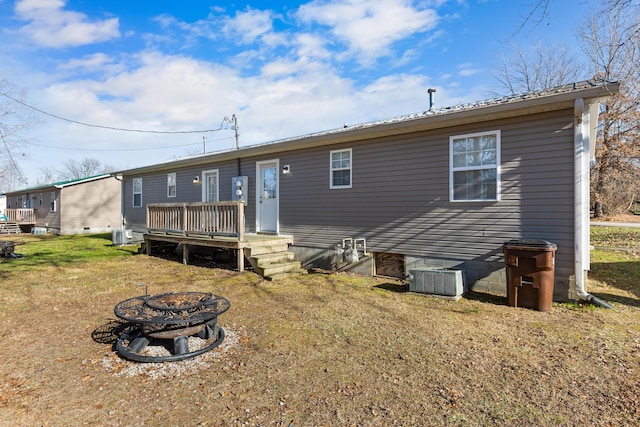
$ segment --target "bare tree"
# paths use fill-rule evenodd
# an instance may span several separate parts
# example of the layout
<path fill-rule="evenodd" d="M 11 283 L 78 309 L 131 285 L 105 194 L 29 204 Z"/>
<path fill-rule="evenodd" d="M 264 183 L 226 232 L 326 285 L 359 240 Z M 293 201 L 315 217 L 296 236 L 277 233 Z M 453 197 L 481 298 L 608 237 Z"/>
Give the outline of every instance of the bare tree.
<path fill-rule="evenodd" d="M 592 168 L 591 185 L 591 195 L 593 203 L 602 204 L 606 214 L 617 214 L 627 212 L 634 204 L 638 196 L 638 182 L 640 178 L 640 99 L 640 71 L 637 66 L 640 53 L 640 3 L 631 1 L 611 1 L 601 13 L 593 16 L 581 34 L 584 50 L 591 61 L 595 75 L 607 81 L 617 80 L 621 84 L 619 93 L 606 102 L 603 108 L 595 150 L 596 161 Z"/>
<path fill-rule="evenodd" d="M 40 170 L 41 176 L 39 180 L 38 184 L 46 184 L 53 183 L 58 175 L 58 173 L 54 166 L 44 166 L 40 168 Z"/>
<path fill-rule="evenodd" d="M 7 191 L 15 188 L 21 184 L 27 184 L 19 165 L 20 159 L 27 156 L 24 150 L 25 143 L 24 134 L 35 123 L 32 117 L 20 106 L 21 100 L 25 98 L 25 93 L 21 91 L 6 78 L 0 74 L 0 169 L 3 171 L 0 175 L 0 191 Z"/>
<path fill-rule="evenodd" d="M 59 175 L 62 180 L 70 180 L 84 178 L 99 174 L 102 170 L 100 161 L 92 158 L 85 158 L 79 162 L 73 159 L 68 159 L 64 164 L 64 168 Z"/>
<path fill-rule="evenodd" d="M 580 65 L 573 55 L 572 56 L 564 45 L 554 46 L 538 44 L 537 46 L 527 50 L 514 46 L 509 57 L 503 56 L 497 69 L 495 75 L 502 89 L 506 89 L 511 94 L 536 91 L 558 86 L 581 79 L 585 77 L 580 75 L 581 71 Z"/>

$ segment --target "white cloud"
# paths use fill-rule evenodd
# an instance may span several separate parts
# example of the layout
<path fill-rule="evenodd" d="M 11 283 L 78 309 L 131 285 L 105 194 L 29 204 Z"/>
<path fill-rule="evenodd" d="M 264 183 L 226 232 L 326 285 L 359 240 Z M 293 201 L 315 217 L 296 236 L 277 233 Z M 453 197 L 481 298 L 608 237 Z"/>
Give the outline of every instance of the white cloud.
<path fill-rule="evenodd" d="M 294 40 L 294 44 L 297 50 L 297 57 L 304 58 L 331 59 L 332 54 L 325 46 L 327 42 L 325 38 L 315 34 L 303 33 L 296 36 Z"/>
<path fill-rule="evenodd" d="M 273 19 L 272 12 L 252 9 L 248 7 L 245 12 L 238 12 L 234 18 L 226 18 L 222 30 L 230 38 L 234 38 L 239 42 L 247 44 L 252 43 L 262 36 L 272 31 L 272 23 Z"/>
<path fill-rule="evenodd" d="M 96 54 L 87 55 L 81 58 L 72 59 L 58 66 L 61 70 L 84 71 L 90 72 L 103 69 L 114 61 L 113 58 L 103 53 L 94 53 Z"/>
<path fill-rule="evenodd" d="M 458 65 L 457 70 L 458 68 L 458 74 L 463 77 L 469 77 L 478 74 L 482 72 L 482 69 L 472 67 L 474 65 L 469 63 L 465 63 L 463 64 Z"/>
<path fill-rule="evenodd" d="M 120 36 L 118 18 L 112 18 L 101 20 L 91 20 L 86 14 L 65 10 L 65 2 L 61 0 L 23 0 L 16 3 L 15 11 L 18 18 L 29 23 L 21 27 L 20 31 L 27 37 L 40 46 L 58 48 L 70 46 L 80 46 L 109 40 Z"/>
<path fill-rule="evenodd" d="M 428 31 L 434 28 L 439 21 L 439 17 L 435 10 L 414 6 L 410 0 L 315 0 L 310 3 L 301 6 L 297 15 L 303 22 L 320 24 L 331 27 L 331 31 L 335 37 L 349 46 L 348 54 L 358 57 L 363 64 L 369 65 L 382 56 L 391 55 L 392 44 L 415 34 Z"/>

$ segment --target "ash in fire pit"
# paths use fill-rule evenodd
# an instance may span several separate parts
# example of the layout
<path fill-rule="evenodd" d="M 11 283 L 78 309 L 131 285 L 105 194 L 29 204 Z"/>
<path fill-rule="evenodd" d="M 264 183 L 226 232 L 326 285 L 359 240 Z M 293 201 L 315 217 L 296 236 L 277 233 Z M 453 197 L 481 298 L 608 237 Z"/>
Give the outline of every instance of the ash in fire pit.
<path fill-rule="evenodd" d="M 114 309 L 115 316 L 135 324 L 134 328 L 127 331 L 118 339 L 116 346 L 118 353 L 127 359 L 140 362 L 161 362 L 182 360 L 202 354 L 217 347 L 224 340 L 224 330 L 217 325 L 217 317 L 229 309 L 231 303 L 225 298 L 208 293 L 192 292 L 182 292 L 140 296 L 117 303 Z M 162 345 L 169 351 L 170 356 L 149 355 L 145 350 L 150 345 Z M 196 347 L 189 338 L 195 337 L 205 341 L 204 345 Z"/>

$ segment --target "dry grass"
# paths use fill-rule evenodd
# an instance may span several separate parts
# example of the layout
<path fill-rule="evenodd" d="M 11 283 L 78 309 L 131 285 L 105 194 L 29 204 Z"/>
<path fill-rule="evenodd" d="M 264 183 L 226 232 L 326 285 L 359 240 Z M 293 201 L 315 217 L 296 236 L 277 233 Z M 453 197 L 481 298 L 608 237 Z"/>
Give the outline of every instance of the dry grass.
<path fill-rule="evenodd" d="M 592 218 L 593 221 L 602 222 L 606 222 L 629 223 L 636 223 L 640 222 L 640 215 L 634 214 L 620 214 L 616 215 L 609 215 L 598 218 Z"/>
<path fill-rule="evenodd" d="M 406 293 L 403 284 L 358 276 L 318 274 L 277 282 L 264 282 L 254 274 L 181 265 L 173 261 L 136 255 L 122 248 L 110 248 L 107 241 L 96 238 L 80 243 L 96 257 L 74 258 L 72 249 L 62 258 L 51 253 L 49 240 L 27 236 L 17 250 L 27 257 L 0 263 L 0 425 L 51 426 L 159 426 L 178 425 L 321 426 L 436 425 L 610 426 L 637 425 L 640 414 L 640 275 L 621 286 L 600 276 L 591 291 L 615 303 L 614 311 L 577 304 L 555 304 L 550 313 L 506 307 L 504 297 L 476 293 L 455 303 Z M 142 293 L 135 283 L 148 283 L 150 293 L 177 291 L 207 291 L 227 297 L 233 306 L 218 321 L 230 334 L 225 347 L 167 370 L 120 360 L 112 351 L 115 303 Z M 625 252 L 629 264 L 638 265 L 638 256 Z M 603 255 L 602 265 L 615 264 Z"/>

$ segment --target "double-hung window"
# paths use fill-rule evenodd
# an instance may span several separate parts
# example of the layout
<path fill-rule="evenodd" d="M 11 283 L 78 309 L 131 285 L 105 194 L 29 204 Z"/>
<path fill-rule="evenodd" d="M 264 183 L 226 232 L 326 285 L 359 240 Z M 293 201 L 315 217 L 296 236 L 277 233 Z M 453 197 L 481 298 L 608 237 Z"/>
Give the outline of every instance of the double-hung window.
<path fill-rule="evenodd" d="M 55 192 L 51 192 L 50 195 L 50 211 L 52 212 L 56 212 L 57 207 L 56 204 L 56 194 Z"/>
<path fill-rule="evenodd" d="M 450 201 L 495 201 L 500 199 L 500 130 L 455 136 L 450 137 Z"/>
<path fill-rule="evenodd" d="M 173 173 L 168 173 L 167 176 L 167 197 L 172 198 L 172 197 L 176 197 L 176 174 L 175 172 Z"/>
<path fill-rule="evenodd" d="M 133 189 L 132 206 L 135 207 L 141 207 L 142 205 L 142 178 L 134 178 L 133 181 Z"/>
<path fill-rule="evenodd" d="M 333 150 L 330 154 L 330 172 L 331 176 L 330 185 L 330 189 L 348 188 L 352 187 L 352 149 L 345 149 L 343 150 Z"/>

